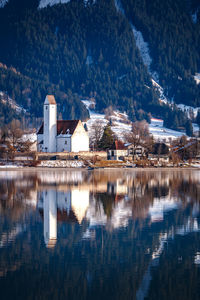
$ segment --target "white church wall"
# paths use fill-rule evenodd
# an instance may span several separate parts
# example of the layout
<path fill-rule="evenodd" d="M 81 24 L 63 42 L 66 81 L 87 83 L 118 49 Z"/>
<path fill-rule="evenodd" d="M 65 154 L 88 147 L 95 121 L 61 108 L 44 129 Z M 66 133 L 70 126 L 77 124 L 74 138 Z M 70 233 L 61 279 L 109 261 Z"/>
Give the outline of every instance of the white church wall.
<path fill-rule="evenodd" d="M 76 129 L 75 130 L 73 136 L 72 134 L 71 143 L 71 150 L 72 152 L 89 151 L 89 138 L 88 134 L 85 130 L 81 122 L 79 122 Z"/>
<path fill-rule="evenodd" d="M 65 135 L 61 135 L 57 136 L 57 152 L 71 152 L 71 136 L 67 135 L 69 136 Z"/>

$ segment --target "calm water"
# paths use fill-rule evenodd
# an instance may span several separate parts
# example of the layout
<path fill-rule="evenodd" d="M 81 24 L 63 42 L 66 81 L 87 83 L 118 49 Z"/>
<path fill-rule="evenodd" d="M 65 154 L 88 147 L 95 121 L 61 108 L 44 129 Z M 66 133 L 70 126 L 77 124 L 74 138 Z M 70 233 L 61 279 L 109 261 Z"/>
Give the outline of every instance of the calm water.
<path fill-rule="evenodd" d="M 169 171 L 163 170 L 144 171 L 122 170 L 110 171 L 63 171 L 57 170 L 27 171 L 0 171 L 0 284 L 1 300 L 15 299 L 92 299 L 157 299 L 200 299 L 200 171 L 192 170 Z"/>

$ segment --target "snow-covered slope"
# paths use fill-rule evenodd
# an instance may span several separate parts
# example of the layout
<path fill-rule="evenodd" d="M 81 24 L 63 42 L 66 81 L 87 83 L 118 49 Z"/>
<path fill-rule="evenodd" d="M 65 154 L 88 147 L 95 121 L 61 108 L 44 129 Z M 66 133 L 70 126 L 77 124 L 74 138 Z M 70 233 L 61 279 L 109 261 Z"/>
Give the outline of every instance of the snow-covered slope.
<path fill-rule="evenodd" d="M 199 109 L 200 111 L 200 107 L 196 107 L 196 108 L 182 104 L 178 104 L 177 107 L 181 110 L 187 113 L 187 116 L 190 118 L 194 117 L 195 118 L 196 118 L 198 111 Z"/>
<path fill-rule="evenodd" d="M 19 105 L 12 99 L 6 94 L 4 92 L 0 91 L 0 95 L 1 103 L 5 104 L 9 104 L 11 108 L 17 112 L 18 113 L 26 112 L 26 110 L 22 107 Z"/>
<path fill-rule="evenodd" d="M 164 90 L 160 85 L 159 82 L 159 74 L 155 71 L 151 69 L 152 57 L 151 59 L 148 43 L 145 41 L 141 32 L 137 30 L 135 26 L 131 23 L 130 23 L 136 43 L 136 45 L 138 48 L 140 52 L 141 58 L 142 56 L 143 61 L 147 68 L 149 73 L 152 78 L 152 83 L 154 87 L 158 92 L 160 96 L 160 101 L 166 104 L 168 104 L 167 103 L 171 105 L 173 103 L 172 99 L 170 99 L 165 95 Z M 190 117 L 189 112 L 193 111 L 195 117 L 199 108 L 188 107 L 182 104 L 181 104 L 177 106 L 182 110 L 187 112 L 188 113 L 188 117 Z M 126 17 L 122 4 L 120 0 L 115 0 L 115 6 L 118 12 L 119 12 L 125 17 Z M 200 8 L 198 8 L 198 9 L 192 16 L 193 22 L 196 23 L 197 21 L 197 15 Z M 194 77 L 195 80 L 198 85 L 200 82 L 200 73 L 196 73 Z"/>
<path fill-rule="evenodd" d="M 92 125 L 94 124 L 98 121 L 100 121 L 104 127 L 108 122 L 109 121 L 111 121 L 111 128 L 118 138 L 123 140 L 124 132 L 130 132 L 131 130 L 131 123 L 126 113 L 122 113 L 118 111 L 113 111 L 108 117 L 104 114 L 100 114 L 95 112 L 95 110 L 90 108 L 94 105 L 91 101 L 87 100 L 82 100 L 82 102 L 86 107 L 88 110 L 90 115 L 90 119 L 86 123 L 88 128 L 89 134 L 90 136 Z M 150 132 L 153 136 L 155 140 L 160 141 L 166 141 L 166 142 L 177 138 L 182 136 L 185 133 L 169 129 L 163 126 L 163 120 L 159 120 L 154 118 L 151 119 L 151 124 L 149 124 L 149 130 Z"/>

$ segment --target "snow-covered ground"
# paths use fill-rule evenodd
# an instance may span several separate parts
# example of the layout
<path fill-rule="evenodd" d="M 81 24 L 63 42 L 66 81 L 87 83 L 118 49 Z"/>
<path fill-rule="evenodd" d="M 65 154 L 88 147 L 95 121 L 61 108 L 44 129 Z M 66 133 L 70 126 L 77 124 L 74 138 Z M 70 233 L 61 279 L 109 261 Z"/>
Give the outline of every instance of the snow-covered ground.
<path fill-rule="evenodd" d="M 151 123 L 149 126 L 149 130 L 150 132 L 153 136 L 155 140 L 162 141 L 166 141 L 166 142 L 177 138 L 182 136 L 185 133 L 169 129 L 163 126 L 163 120 L 159 120 L 154 118 L 151 119 Z M 118 111 L 113 111 L 112 115 L 108 117 L 112 124 L 111 127 L 113 131 L 117 136 L 119 139 L 123 139 L 124 132 L 128 132 L 131 131 L 131 124 L 126 113 L 121 113 Z M 98 121 L 102 122 L 103 127 L 104 126 L 106 125 L 108 121 L 106 118 L 105 114 L 99 114 L 94 111 L 96 110 L 91 110 L 90 107 L 93 103 L 88 100 L 82 100 L 83 104 L 86 106 L 89 111 L 90 115 L 90 119 L 86 123 L 88 128 L 89 134 L 90 136 L 92 124 L 93 125 Z"/>
<path fill-rule="evenodd" d="M 84 165 L 83 161 L 66 161 L 58 160 L 54 161 L 48 160 L 50 161 L 46 160 L 48 161 L 41 161 L 39 165 L 37 166 L 42 167 L 46 167 L 53 168 L 51 167 L 56 168 L 54 167 L 63 168 L 63 167 L 70 168 L 80 168 L 84 166 Z"/>
<path fill-rule="evenodd" d="M 0 165 L 0 168 L 5 169 L 9 169 L 18 168 L 22 168 L 22 166 L 14 164 L 6 164 L 4 165 Z"/>
<path fill-rule="evenodd" d="M 155 140 L 160 141 L 164 141 L 166 142 L 171 140 L 176 139 L 182 136 L 182 135 L 186 135 L 182 132 L 169 129 L 163 126 L 159 126 L 157 125 L 157 121 L 155 122 L 154 120 L 156 119 L 151 119 L 151 124 L 149 126 L 149 130 L 150 132 L 153 136 Z"/>

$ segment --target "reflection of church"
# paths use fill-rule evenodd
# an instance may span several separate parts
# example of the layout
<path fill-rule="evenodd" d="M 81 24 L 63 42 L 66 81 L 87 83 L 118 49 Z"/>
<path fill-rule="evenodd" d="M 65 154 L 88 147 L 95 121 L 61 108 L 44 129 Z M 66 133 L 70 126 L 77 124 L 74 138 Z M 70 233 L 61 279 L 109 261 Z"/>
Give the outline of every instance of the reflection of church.
<path fill-rule="evenodd" d="M 74 188 L 74 189 L 66 191 L 61 191 L 57 190 L 49 189 L 42 191 L 38 204 L 39 211 L 43 217 L 44 221 L 44 240 L 47 247 L 50 248 L 55 246 L 57 238 L 57 222 L 77 222 L 80 224 L 85 216 L 87 209 L 89 205 L 89 190 L 82 190 Z"/>

